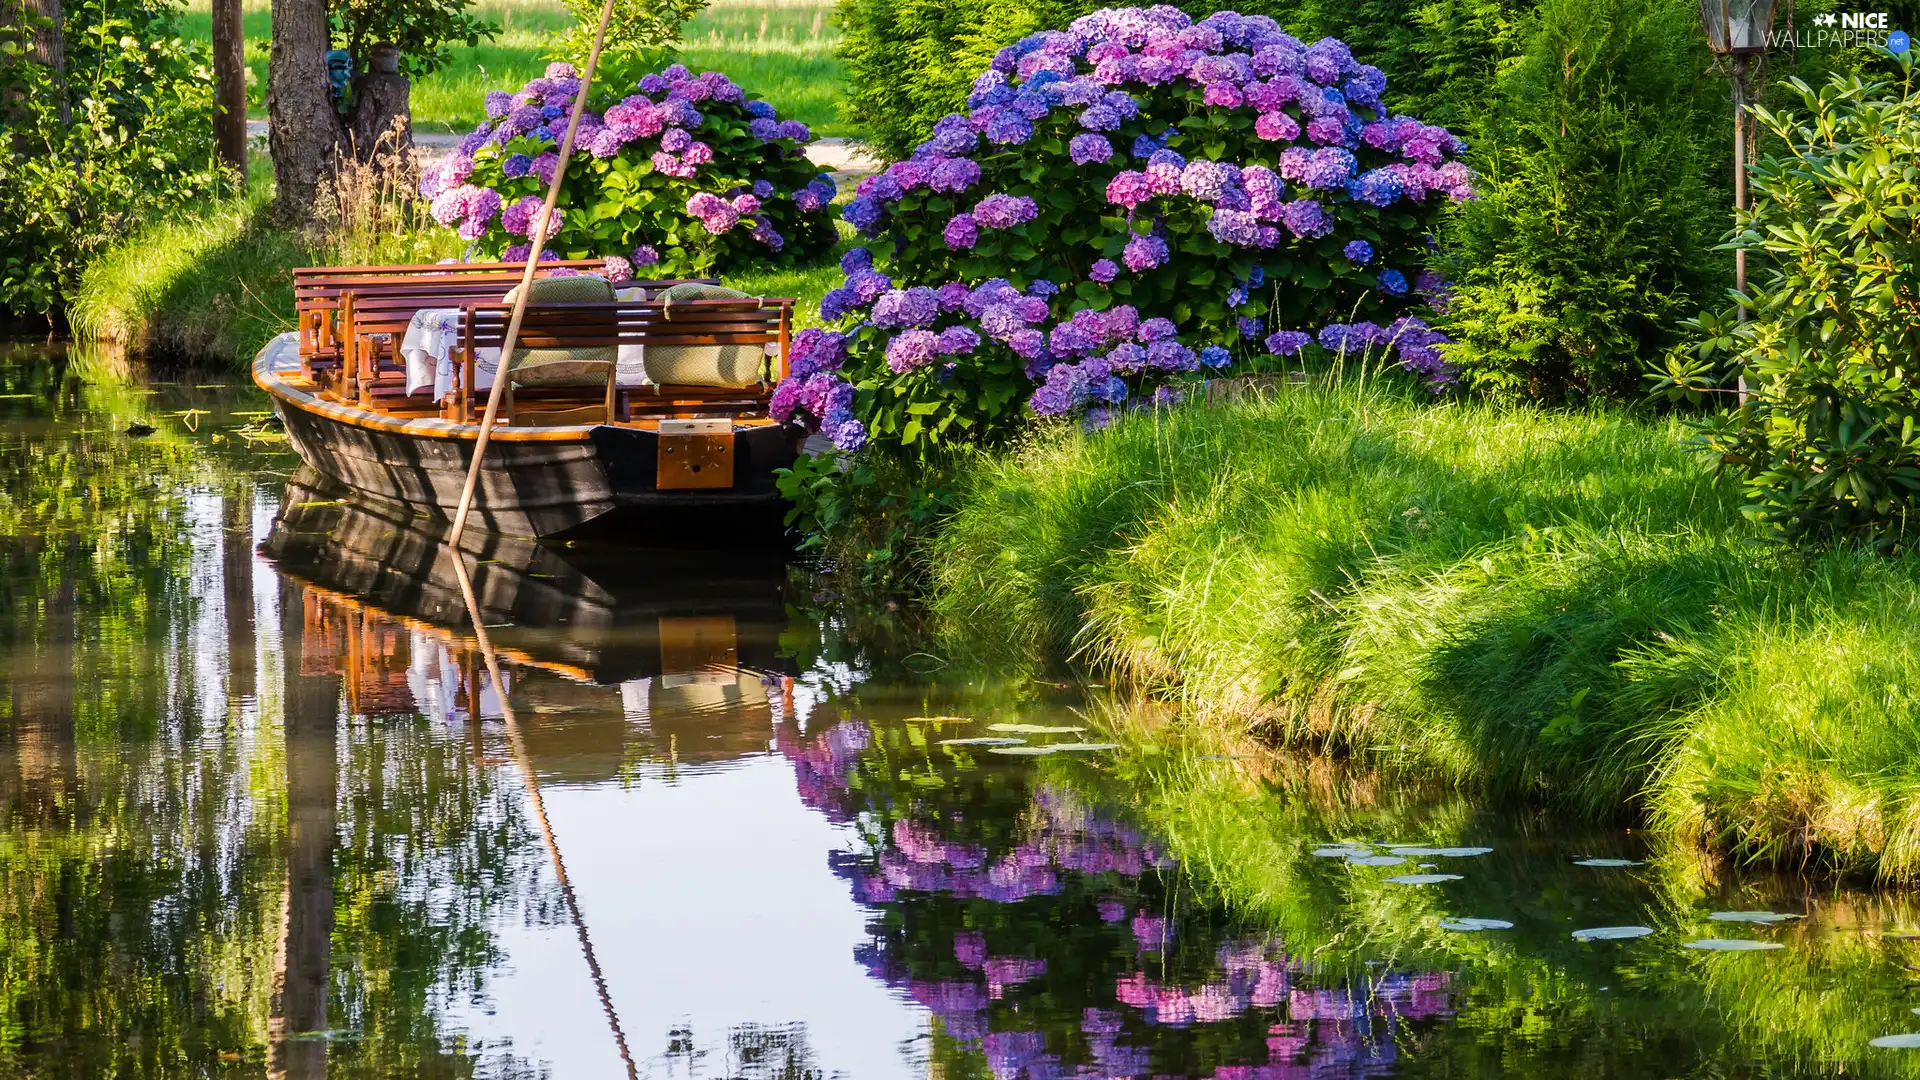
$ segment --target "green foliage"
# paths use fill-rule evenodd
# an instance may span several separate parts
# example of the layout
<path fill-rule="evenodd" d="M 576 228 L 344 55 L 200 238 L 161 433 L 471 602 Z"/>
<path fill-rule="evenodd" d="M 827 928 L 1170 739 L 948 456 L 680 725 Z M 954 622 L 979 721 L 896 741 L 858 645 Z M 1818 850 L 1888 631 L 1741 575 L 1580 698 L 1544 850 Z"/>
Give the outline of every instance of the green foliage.
<path fill-rule="evenodd" d="M 1731 268 L 1707 249 L 1732 201 L 1720 176 L 1730 142 L 1726 80 L 1701 76 L 1709 61 L 1692 7 L 1656 0 L 1545 0 L 1531 15 L 1523 55 L 1488 89 L 1496 104 L 1471 131 L 1480 200 L 1461 209 L 1449 234 L 1456 290 L 1448 328 L 1457 340 L 1447 353 L 1468 385 L 1493 395 L 1551 401 L 1634 397 L 1642 361 L 1666 347 L 1678 319 L 1716 291 Z"/>
<path fill-rule="evenodd" d="M 654 51 L 679 41 L 684 24 L 698 15 L 708 6 L 708 0 L 564 0 L 575 22 L 552 55 L 584 65 L 591 50 L 604 2 L 611 2 L 612 8 L 604 44 L 603 62 L 622 72 Z M 635 78 L 643 71 L 631 72 Z"/>
<path fill-rule="evenodd" d="M 1904 879 L 1920 877 L 1920 780 L 1909 748 L 1920 732 L 1920 657 L 1909 628 L 1920 615 L 1920 561 L 1886 561 L 1847 548 L 1803 561 L 1755 549 L 1730 485 L 1714 482 L 1680 446 L 1678 423 L 1641 424 L 1606 412 L 1550 413 L 1351 389 L 1298 389 L 1258 402 L 1140 414 L 1095 437 L 1063 432 L 1016 455 L 974 460 L 955 510 L 927 553 L 935 605 L 955 635 L 976 635 L 1033 658 L 1068 649 L 1177 698 L 1199 721 L 1252 728 L 1286 746 L 1331 748 L 1425 769 L 1484 792 L 1549 801 L 1601 820 L 1639 809 L 1669 838 L 1789 863 L 1812 861 Z"/>
<path fill-rule="evenodd" d="M 924 547 L 940 523 L 954 508 L 961 457 L 950 453 L 933 460 L 911 462 L 899 456 L 872 452 L 855 455 L 826 452 L 801 456 L 791 469 L 779 470 L 778 485 L 781 495 L 793 505 L 785 521 L 803 534 L 802 549 L 820 552 L 839 570 L 866 584 L 904 585 L 923 564 Z"/>
<path fill-rule="evenodd" d="M 452 59 L 452 47 L 461 43 L 471 49 L 498 35 L 500 28 L 471 12 L 474 0 L 329 0 L 328 9 L 334 42 L 351 52 L 358 72 L 368 71 L 373 45 L 385 43 L 396 46 L 401 54 L 401 71 L 417 80 L 447 66 Z"/>
<path fill-rule="evenodd" d="M 0 136 L 11 143 L 0 164 L 0 310 L 54 316 L 62 310 L 88 258 L 149 215 L 169 211 L 208 192 L 219 178 L 212 158 L 210 61 L 205 51 L 180 39 L 174 21 L 175 9 L 165 0 L 75 0 L 64 7 L 65 76 L 20 54 L 20 41 L 9 38 L 0 57 Z"/>
<path fill-rule="evenodd" d="M 1920 168 L 1920 109 L 1910 54 L 1898 59 L 1902 78 L 1898 86 L 1838 74 L 1818 90 L 1797 78 L 1790 85 L 1800 105 L 1778 111 L 1755 109 L 1756 117 L 1785 149 L 1758 161 L 1750 172 L 1754 203 L 1732 243 L 1758 257 L 1765 269 L 1749 287 L 1752 319 L 1729 334 L 1708 335 L 1701 351 L 1729 359 L 1750 390 L 1736 411 L 1704 419 L 1696 426 L 1700 442 L 1743 479 L 1748 514 L 1779 540 L 1855 539 L 1882 548 L 1904 547 L 1920 484 L 1920 403 L 1913 365 L 1920 352 Z M 1712 372 L 1698 367 L 1669 377 L 1666 387 L 1698 389 L 1712 383 Z"/>

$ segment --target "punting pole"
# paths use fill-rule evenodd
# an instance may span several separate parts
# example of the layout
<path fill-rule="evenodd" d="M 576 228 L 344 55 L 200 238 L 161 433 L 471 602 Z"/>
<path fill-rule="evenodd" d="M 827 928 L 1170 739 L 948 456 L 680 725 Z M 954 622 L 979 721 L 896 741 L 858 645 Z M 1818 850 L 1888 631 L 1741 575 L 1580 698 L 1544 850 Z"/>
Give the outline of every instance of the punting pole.
<path fill-rule="evenodd" d="M 614 7 L 615 0 L 605 0 L 577 97 L 560 147 L 558 160 L 542 211 L 535 220 L 528 256 L 477 438 L 471 462 L 447 543 L 457 550 L 473 501 L 492 427 L 496 420 L 504 386 L 510 376 L 510 368 L 535 274 L 554 212 Z"/>
<path fill-rule="evenodd" d="M 499 700 L 510 747 L 540 827 L 561 891 L 576 931 L 590 975 L 629 1080 L 639 1080 L 638 1069 L 630 1051 L 561 854 L 526 745 L 502 677 L 501 668 L 481 614 L 462 552 L 456 546 L 450 551 L 463 597 L 489 676 Z M 476 686 L 468 691 L 474 696 L 471 711 L 475 722 L 480 721 Z"/>

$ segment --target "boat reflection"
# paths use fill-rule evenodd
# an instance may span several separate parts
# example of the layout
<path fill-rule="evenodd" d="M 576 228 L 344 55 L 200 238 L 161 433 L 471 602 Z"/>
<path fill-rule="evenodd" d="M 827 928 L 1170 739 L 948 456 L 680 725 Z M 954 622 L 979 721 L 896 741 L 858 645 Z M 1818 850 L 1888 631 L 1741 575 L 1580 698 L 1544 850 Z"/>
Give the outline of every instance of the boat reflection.
<path fill-rule="evenodd" d="M 480 617 L 503 664 L 501 682 L 524 718 L 528 749 L 544 778 L 590 782 L 612 777 L 638 760 L 699 764 L 766 751 L 779 718 L 792 714 L 792 665 L 778 656 L 779 637 L 786 624 L 784 563 L 775 554 L 657 549 L 556 549 L 513 538 L 482 536 L 466 554 Z M 499 688 L 491 684 L 461 591 L 454 556 L 431 519 L 409 517 L 403 508 L 346 501 L 320 489 L 294 484 L 261 550 L 283 575 L 302 585 L 302 673 L 338 672 L 343 679 L 347 713 L 360 717 L 419 714 L 458 729 L 503 718 Z"/>

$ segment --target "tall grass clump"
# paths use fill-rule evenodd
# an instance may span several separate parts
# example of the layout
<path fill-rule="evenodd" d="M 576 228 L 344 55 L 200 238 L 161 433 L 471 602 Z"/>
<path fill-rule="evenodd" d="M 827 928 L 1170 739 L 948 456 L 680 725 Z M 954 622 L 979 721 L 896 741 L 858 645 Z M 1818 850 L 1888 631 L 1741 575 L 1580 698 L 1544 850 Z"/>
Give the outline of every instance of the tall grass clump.
<path fill-rule="evenodd" d="M 1393 390 L 1347 384 L 1294 388 L 1267 398 L 1133 416 L 1102 436 L 1059 431 L 1010 456 L 978 459 L 965 477 L 957 511 L 931 548 L 932 602 L 958 631 L 988 634 L 1029 655 L 1070 650 L 1181 700 L 1199 720 L 1252 727 L 1271 739 L 1423 767 L 1489 794 L 1549 801 L 1594 818 L 1647 814 L 1668 836 L 1775 860 L 1813 859 L 1902 879 L 1920 875 L 1911 739 L 1919 722 L 1920 649 L 1901 639 L 1920 611 L 1920 566 L 1839 551 L 1805 557 L 1755 545 L 1732 492 L 1687 455 L 1673 426 L 1600 411 L 1548 413 L 1469 403 L 1434 404 Z"/>

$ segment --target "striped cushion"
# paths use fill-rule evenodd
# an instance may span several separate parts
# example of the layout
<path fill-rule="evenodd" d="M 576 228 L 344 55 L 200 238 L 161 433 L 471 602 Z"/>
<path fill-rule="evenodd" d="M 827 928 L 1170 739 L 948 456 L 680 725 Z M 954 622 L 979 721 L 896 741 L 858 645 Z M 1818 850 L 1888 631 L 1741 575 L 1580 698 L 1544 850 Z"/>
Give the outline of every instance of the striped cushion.
<path fill-rule="evenodd" d="M 645 363 L 649 379 L 658 384 L 736 389 L 751 387 L 764 382 L 766 377 L 766 357 L 763 347 L 756 345 L 647 345 Z M 668 305 L 667 316 L 671 321 L 671 303 L 701 300 L 751 300 L 756 298 L 741 291 L 717 285 L 694 283 L 682 283 L 662 290 L 656 299 Z"/>

